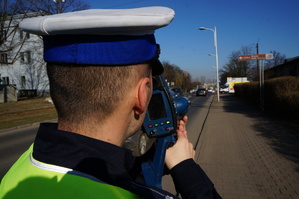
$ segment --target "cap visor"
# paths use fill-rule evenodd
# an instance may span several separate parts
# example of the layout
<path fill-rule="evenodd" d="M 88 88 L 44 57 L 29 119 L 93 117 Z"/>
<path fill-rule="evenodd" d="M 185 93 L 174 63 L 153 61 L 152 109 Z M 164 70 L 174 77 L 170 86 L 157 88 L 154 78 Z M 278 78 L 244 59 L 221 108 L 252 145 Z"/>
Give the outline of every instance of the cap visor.
<path fill-rule="evenodd" d="M 161 60 L 155 60 L 152 64 L 152 74 L 155 75 L 160 75 L 164 72 L 164 68 L 161 62 L 159 61 Z"/>

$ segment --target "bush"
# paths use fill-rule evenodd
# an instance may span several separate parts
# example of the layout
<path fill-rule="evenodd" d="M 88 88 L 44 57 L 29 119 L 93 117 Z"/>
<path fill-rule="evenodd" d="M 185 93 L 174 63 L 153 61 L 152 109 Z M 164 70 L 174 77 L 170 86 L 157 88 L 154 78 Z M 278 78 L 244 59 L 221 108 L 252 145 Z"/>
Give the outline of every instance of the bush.
<path fill-rule="evenodd" d="M 269 113 L 282 114 L 286 117 L 294 117 L 299 118 L 299 77 L 280 77 L 271 79 L 265 81 L 264 88 L 264 110 Z M 260 104 L 260 87 L 259 82 L 251 82 L 253 83 L 239 84 L 235 85 L 235 94 L 240 97 L 244 98 L 252 103 L 257 106 Z"/>
<path fill-rule="evenodd" d="M 245 83 L 235 84 L 234 88 L 235 90 L 235 95 L 237 96 L 245 99 L 253 104 L 258 107 L 259 106 L 259 102 L 260 98 L 259 99 L 260 94 L 259 87 L 259 82 L 251 82 L 249 83 Z"/>

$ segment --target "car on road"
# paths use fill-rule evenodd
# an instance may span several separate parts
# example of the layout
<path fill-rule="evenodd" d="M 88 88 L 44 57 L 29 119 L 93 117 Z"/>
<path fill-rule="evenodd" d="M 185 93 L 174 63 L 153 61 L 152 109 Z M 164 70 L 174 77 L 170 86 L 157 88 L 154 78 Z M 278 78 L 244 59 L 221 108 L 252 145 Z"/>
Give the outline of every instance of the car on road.
<path fill-rule="evenodd" d="M 207 90 L 204 88 L 198 88 L 196 92 L 196 96 L 207 96 Z"/>
<path fill-rule="evenodd" d="M 125 142 L 123 147 L 128 149 L 131 150 L 133 155 L 136 156 L 140 156 L 147 152 L 153 145 L 156 142 L 157 138 L 150 138 L 146 135 L 145 131 L 144 133 L 141 129 L 127 139 Z"/>
<path fill-rule="evenodd" d="M 219 89 L 220 93 L 228 93 L 229 91 L 229 87 L 226 85 L 222 85 L 224 86 L 220 86 L 220 91 Z"/>
<path fill-rule="evenodd" d="M 197 90 L 197 88 L 192 89 L 190 90 L 190 94 L 195 94 Z"/>
<path fill-rule="evenodd" d="M 177 97 L 183 96 L 183 92 L 181 88 L 171 88 L 170 90 L 174 92 L 176 98 Z"/>
<path fill-rule="evenodd" d="M 208 91 L 206 92 L 211 93 L 215 93 L 215 91 L 213 87 L 209 87 Z"/>

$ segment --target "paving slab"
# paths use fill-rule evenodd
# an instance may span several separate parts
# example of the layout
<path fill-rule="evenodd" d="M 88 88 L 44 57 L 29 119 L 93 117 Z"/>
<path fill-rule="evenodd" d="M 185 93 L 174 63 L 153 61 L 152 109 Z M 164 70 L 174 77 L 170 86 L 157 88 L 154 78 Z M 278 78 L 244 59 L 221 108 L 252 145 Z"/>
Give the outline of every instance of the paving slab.
<path fill-rule="evenodd" d="M 291 130 L 240 100 L 233 95 L 221 95 L 219 103 L 215 96 L 204 127 L 197 149 L 197 155 L 196 160 L 210 177 L 221 196 L 226 199 L 251 199 L 278 198 L 280 199 L 299 198 L 299 137 Z"/>

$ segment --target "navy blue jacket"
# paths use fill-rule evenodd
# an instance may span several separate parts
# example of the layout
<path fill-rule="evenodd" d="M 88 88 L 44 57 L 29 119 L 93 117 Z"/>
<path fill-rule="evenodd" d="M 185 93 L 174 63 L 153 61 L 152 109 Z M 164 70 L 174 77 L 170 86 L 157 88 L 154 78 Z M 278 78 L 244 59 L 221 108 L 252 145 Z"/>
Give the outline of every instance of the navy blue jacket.
<path fill-rule="evenodd" d="M 46 163 L 68 168 L 91 175 L 102 181 L 113 185 L 118 186 L 140 195 L 146 198 L 177 198 L 177 197 L 165 191 L 155 188 L 143 184 L 141 168 L 141 163 L 144 157 L 134 157 L 130 150 L 116 146 L 112 144 L 77 134 L 69 132 L 57 130 L 57 124 L 45 123 L 40 125 L 34 144 L 33 157 L 37 160 Z M 182 198 L 221 198 L 215 189 L 213 184 L 206 175 L 199 165 L 195 163 L 191 158 L 182 162 L 169 171 L 173 178 L 176 190 L 181 194 Z"/>

